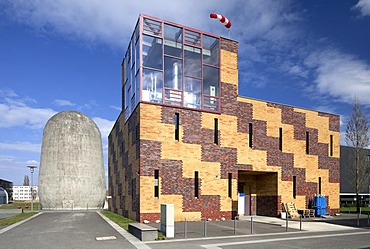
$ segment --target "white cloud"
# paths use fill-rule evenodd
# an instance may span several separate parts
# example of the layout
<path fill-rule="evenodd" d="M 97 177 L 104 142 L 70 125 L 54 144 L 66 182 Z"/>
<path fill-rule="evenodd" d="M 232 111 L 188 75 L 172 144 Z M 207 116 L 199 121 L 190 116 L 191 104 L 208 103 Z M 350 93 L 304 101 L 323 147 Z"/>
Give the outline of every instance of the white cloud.
<path fill-rule="evenodd" d="M 115 122 L 116 121 L 112 121 L 98 117 L 92 117 L 93 121 L 96 123 L 99 128 L 100 131 L 103 138 L 107 138 Z"/>
<path fill-rule="evenodd" d="M 361 104 L 370 105 L 370 67 L 366 62 L 359 59 L 352 55 L 343 53 L 339 51 L 331 49 L 312 53 L 305 62 L 308 67 L 314 70 L 316 87 L 315 88 L 321 95 L 329 95 L 339 101 L 346 103 L 352 104 L 355 96 L 357 96 Z"/>
<path fill-rule="evenodd" d="M 203 27 L 208 20 L 210 11 L 215 8 L 215 3 L 210 1 L 199 1 L 195 0 L 181 1 L 163 0 L 159 2 L 150 0 L 132 1 L 110 0 L 106 1 L 94 0 L 55 0 L 51 1 L 35 0 L 24 1 L 22 0 L 9 0 L 4 2 L 2 7 L 8 14 L 18 22 L 25 23 L 33 27 L 40 32 L 63 35 L 91 42 L 103 42 L 115 46 L 120 47 L 125 44 L 133 29 L 139 14 L 143 13 L 171 20 L 195 27 Z M 227 9 L 229 5 L 233 5 L 238 2 L 234 0 L 232 3 L 218 3 L 216 8 L 223 9 Z M 163 6 L 166 6 L 166 11 L 163 11 Z"/>
<path fill-rule="evenodd" d="M 14 143 L 0 143 L 0 150 L 6 150 L 19 151 L 23 151 L 40 153 L 41 149 L 41 144 L 35 144 L 28 142 L 16 142 Z"/>
<path fill-rule="evenodd" d="M 58 99 L 57 99 L 53 101 L 53 105 L 54 104 L 58 106 L 74 106 L 76 105 L 68 100 Z"/>
<path fill-rule="evenodd" d="M 57 112 L 49 108 L 36 108 L 29 105 L 30 102 L 35 102 L 34 100 L 27 98 L 22 99 L 18 98 L 0 98 L 0 116 L 1 118 L 0 127 L 9 127 L 22 126 L 30 128 L 37 128 L 35 129 L 43 128 L 49 118 Z"/>
<path fill-rule="evenodd" d="M 359 0 L 358 3 L 351 9 L 358 10 L 359 10 L 362 17 L 363 16 L 370 16 L 370 0 Z"/>

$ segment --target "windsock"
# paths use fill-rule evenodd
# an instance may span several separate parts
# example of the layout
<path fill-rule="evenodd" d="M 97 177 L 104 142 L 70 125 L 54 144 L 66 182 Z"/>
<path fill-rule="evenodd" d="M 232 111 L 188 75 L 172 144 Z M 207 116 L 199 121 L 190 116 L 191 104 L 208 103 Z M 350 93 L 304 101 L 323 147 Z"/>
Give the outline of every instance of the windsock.
<path fill-rule="evenodd" d="M 210 16 L 210 18 L 217 19 L 227 28 L 230 28 L 231 27 L 231 23 L 230 20 L 228 20 L 225 16 L 213 13 L 211 13 Z"/>

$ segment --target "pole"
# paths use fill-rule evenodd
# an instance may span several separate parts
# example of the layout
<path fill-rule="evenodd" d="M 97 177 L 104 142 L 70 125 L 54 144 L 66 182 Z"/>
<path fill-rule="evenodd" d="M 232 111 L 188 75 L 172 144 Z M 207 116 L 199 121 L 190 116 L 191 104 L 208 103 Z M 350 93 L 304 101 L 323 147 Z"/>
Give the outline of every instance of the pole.
<path fill-rule="evenodd" d="M 31 174 L 31 212 L 33 212 L 33 198 L 34 200 L 33 195 L 33 172 L 34 172 L 32 169 Z"/>
<path fill-rule="evenodd" d="M 26 167 L 30 168 L 31 176 L 31 212 L 33 212 L 33 201 L 34 197 L 33 192 L 33 177 L 34 169 L 38 167 L 37 166 L 31 165 L 30 165 Z"/>
<path fill-rule="evenodd" d="M 286 231 L 288 231 L 288 216 L 287 214 L 286 221 Z"/>
<path fill-rule="evenodd" d="M 187 238 L 187 220 L 185 217 L 184 230 L 184 236 L 186 240 Z"/>
<path fill-rule="evenodd" d="M 236 235 L 236 215 L 234 218 L 234 235 Z"/>
<path fill-rule="evenodd" d="M 300 231 L 302 231 L 302 216 L 300 216 Z"/>
<path fill-rule="evenodd" d="M 251 234 L 253 234 L 253 217 L 251 215 Z"/>
<path fill-rule="evenodd" d="M 204 222 L 204 237 L 207 237 L 207 222 L 206 224 L 207 220 L 205 217 Z"/>

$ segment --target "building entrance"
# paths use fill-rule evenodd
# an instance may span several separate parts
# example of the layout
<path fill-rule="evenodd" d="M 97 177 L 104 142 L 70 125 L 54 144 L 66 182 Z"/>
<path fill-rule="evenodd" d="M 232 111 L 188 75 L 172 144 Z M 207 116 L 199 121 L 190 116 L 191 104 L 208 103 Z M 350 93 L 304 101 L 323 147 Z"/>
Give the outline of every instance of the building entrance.
<path fill-rule="evenodd" d="M 280 203 L 277 190 L 278 189 L 277 178 L 277 172 L 267 172 L 245 171 L 238 171 L 238 211 L 239 215 L 253 215 L 274 216 L 278 215 Z"/>

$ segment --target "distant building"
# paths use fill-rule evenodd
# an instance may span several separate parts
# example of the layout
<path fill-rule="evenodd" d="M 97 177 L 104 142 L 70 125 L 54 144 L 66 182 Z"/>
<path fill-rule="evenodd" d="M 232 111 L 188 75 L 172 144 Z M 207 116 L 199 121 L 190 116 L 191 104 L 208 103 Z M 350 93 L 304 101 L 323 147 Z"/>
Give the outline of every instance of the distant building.
<path fill-rule="evenodd" d="M 8 196 L 8 201 L 13 200 L 12 194 L 13 190 L 12 191 L 13 183 L 13 182 L 2 179 L 0 179 L 0 187 L 4 188 L 7 192 Z"/>
<path fill-rule="evenodd" d="M 18 185 L 14 186 L 13 187 L 13 200 L 18 200 L 23 201 L 32 200 L 31 190 L 31 186 L 26 186 Z M 39 200 L 38 193 L 38 186 L 33 186 L 34 201 L 35 200 Z"/>
<path fill-rule="evenodd" d="M 347 146 L 340 146 L 340 199 L 341 203 L 352 202 L 356 201 L 356 196 L 354 184 L 355 179 L 354 178 L 354 171 L 349 168 L 354 168 L 354 148 Z M 362 201 L 368 202 L 370 197 L 370 176 L 367 177 L 367 181 L 360 189 L 359 195 Z M 370 149 L 360 149 L 360 160 L 365 161 L 369 170 L 370 175 Z M 362 175 L 359 177 L 366 177 L 366 175 Z"/>
<path fill-rule="evenodd" d="M 8 204 L 9 200 L 8 194 L 7 192 L 4 188 L 0 187 L 0 204 Z"/>

